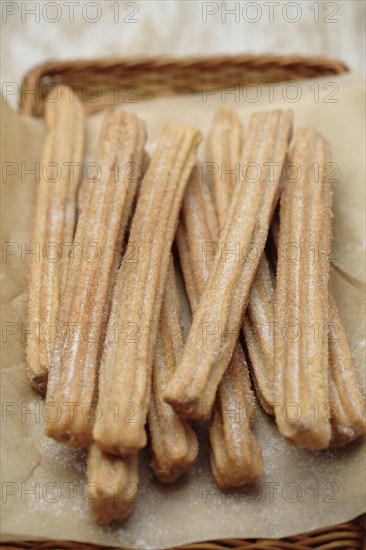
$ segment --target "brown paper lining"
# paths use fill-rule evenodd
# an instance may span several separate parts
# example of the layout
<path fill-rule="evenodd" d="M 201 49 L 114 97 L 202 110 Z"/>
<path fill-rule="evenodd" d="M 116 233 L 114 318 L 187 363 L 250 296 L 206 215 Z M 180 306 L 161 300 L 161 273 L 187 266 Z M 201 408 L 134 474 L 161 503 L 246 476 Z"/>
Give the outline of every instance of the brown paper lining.
<path fill-rule="evenodd" d="M 85 453 L 57 444 L 43 435 L 42 400 L 30 390 L 25 372 L 24 324 L 26 319 L 27 279 L 27 261 L 23 256 L 30 237 L 36 186 L 33 177 L 23 173 L 39 162 L 44 130 L 43 120 L 22 119 L 4 103 L 2 132 L 3 150 L 3 242 L 13 243 L 16 253 L 3 259 L 3 294 L 2 317 L 3 341 L 2 384 L 3 417 L 2 422 L 2 531 L 4 539 L 63 539 L 134 548 L 159 548 L 219 538 L 281 537 L 347 521 L 365 512 L 365 446 L 361 440 L 344 449 L 315 453 L 289 446 L 280 438 L 272 421 L 259 409 L 255 432 L 263 450 L 265 473 L 259 483 L 224 495 L 216 489 L 209 467 L 207 439 L 203 426 L 199 460 L 191 472 L 171 487 L 164 487 L 153 476 L 148 466 L 148 451 L 143 451 L 140 466 L 140 489 L 135 514 L 119 528 L 101 528 L 93 522 L 85 495 Z M 298 82 L 302 97 L 296 102 L 283 101 L 283 95 L 294 98 L 296 90 L 281 84 L 274 89 L 276 102 L 269 97 L 269 86 L 262 87 L 262 101 L 250 103 L 241 95 L 215 93 L 203 103 L 201 95 L 156 100 L 124 106 L 127 110 L 136 112 L 147 121 L 150 151 L 165 124 L 172 121 L 190 123 L 207 132 L 215 109 L 223 103 L 238 111 L 245 125 L 250 112 L 262 108 L 294 108 L 296 126 L 313 125 L 332 143 L 333 161 L 339 165 L 338 182 L 334 184 L 334 241 L 338 247 L 332 271 L 332 284 L 358 369 L 364 385 L 365 314 L 364 227 L 365 136 L 364 119 L 365 94 L 362 79 L 351 75 Z M 86 159 L 92 159 L 102 118 L 101 114 L 89 118 Z M 4 178 L 5 163 L 13 163 L 18 172 Z M 329 103 L 330 83 L 338 90 Z M 320 89 L 319 102 L 314 95 L 314 84 Z M 14 169 L 8 164 L 6 170 Z"/>

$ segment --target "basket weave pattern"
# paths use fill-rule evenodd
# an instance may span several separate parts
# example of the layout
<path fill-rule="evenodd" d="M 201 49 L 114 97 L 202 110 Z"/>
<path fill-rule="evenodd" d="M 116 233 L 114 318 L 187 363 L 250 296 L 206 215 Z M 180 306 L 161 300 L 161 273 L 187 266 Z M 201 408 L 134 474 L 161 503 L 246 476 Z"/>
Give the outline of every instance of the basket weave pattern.
<path fill-rule="evenodd" d="M 365 533 L 361 525 L 358 521 L 353 521 L 333 527 L 321 529 L 310 533 L 288 537 L 280 540 L 270 539 L 253 539 L 249 540 L 235 539 L 227 539 L 219 541 L 210 541 L 182 546 L 170 550 L 227 550 L 231 549 L 240 550 L 307 550 L 311 549 L 324 550 L 361 550 L 364 548 L 363 543 L 365 539 Z M 42 541 L 40 542 L 10 542 L 2 545 L 4 550 L 18 550 L 22 549 L 33 550 L 118 550 L 107 546 L 102 546 L 66 541 Z"/>
<path fill-rule="evenodd" d="M 70 86 L 84 103 L 88 113 L 98 111 L 124 101 L 135 101 L 163 95 L 201 93 L 204 86 L 224 86 L 228 89 L 237 86 L 243 86 L 253 83 L 273 83 L 320 76 L 339 74 L 346 72 L 347 68 L 342 62 L 319 58 L 307 58 L 296 56 L 242 55 L 238 56 L 203 57 L 178 59 L 170 58 L 140 59 L 98 59 L 93 61 L 49 62 L 35 68 L 26 75 L 23 82 L 19 108 L 22 114 L 30 116 L 42 116 L 44 99 L 52 84 L 64 84 Z"/>

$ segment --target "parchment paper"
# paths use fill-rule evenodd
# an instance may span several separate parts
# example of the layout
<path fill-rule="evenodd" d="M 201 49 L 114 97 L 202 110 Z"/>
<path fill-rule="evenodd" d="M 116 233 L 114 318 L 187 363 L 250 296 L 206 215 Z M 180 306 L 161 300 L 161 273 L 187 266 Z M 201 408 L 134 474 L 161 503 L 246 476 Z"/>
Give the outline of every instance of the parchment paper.
<path fill-rule="evenodd" d="M 18 173 L 3 180 L 3 241 L 12 243 L 14 255 L 3 256 L 3 340 L 2 389 L 3 410 L 2 421 L 2 532 L 5 539 L 65 539 L 133 548 L 160 548 L 197 541 L 229 537 L 281 537 L 347 521 L 365 512 L 365 449 L 363 440 L 343 449 L 316 453 L 289 446 L 279 436 L 272 420 L 259 409 L 254 431 L 263 449 L 265 472 L 260 482 L 249 487 L 224 494 L 217 490 L 210 472 L 205 427 L 199 427 L 202 433 L 199 460 L 190 473 L 171 487 L 165 487 L 155 480 L 148 466 L 148 453 L 143 451 L 140 466 L 140 488 L 135 514 L 119 528 L 98 528 L 91 517 L 85 492 L 85 453 L 57 444 L 43 435 L 42 400 L 29 389 L 25 371 L 25 340 L 27 261 L 20 253 L 29 242 L 36 186 L 33 176 Z M 250 110 L 276 107 L 293 108 L 296 114 L 295 125 L 314 125 L 332 144 L 334 161 L 339 165 L 338 182 L 334 184 L 334 240 L 338 247 L 332 271 L 333 287 L 358 369 L 364 385 L 365 317 L 364 228 L 365 137 L 364 118 L 365 92 L 362 80 L 354 76 L 348 76 L 300 82 L 301 100 L 291 103 L 282 99 L 292 90 L 281 85 L 275 89 L 276 102 L 268 97 L 266 88 L 261 102 L 250 103 L 233 95 L 211 94 L 204 103 L 201 95 L 162 99 L 125 105 L 128 110 L 136 112 L 148 122 L 149 150 L 156 141 L 163 126 L 170 121 L 192 123 L 207 132 L 214 110 L 224 102 L 239 112 L 244 123 L 248 122 Z M 43 120 L 21 119 L 6 103 L 3 107 L 2 139 L 4 143 L 3 162 L 23 164 L 29 170 L 39 161 L 44 129 Z M 94 115 L 88 122 L 87 158 L 92 159 L 102 115 Z M 327 102 L 330 81 L 339 87 L 333 103 Z M 314 95 L 314 84 L 320 88 L 319 102 Z"/>

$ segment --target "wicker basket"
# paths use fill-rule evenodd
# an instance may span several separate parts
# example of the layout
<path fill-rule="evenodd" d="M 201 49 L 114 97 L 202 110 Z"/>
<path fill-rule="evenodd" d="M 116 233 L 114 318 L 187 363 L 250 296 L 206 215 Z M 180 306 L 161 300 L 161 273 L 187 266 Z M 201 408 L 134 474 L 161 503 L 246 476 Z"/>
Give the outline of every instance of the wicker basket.
<path fill-rule="evenodd" d="M 36 67 L 26 74 L 21 87 L 19 110 L 25 116 L 42 116 L 45 97 L 53 84 L 64 84 L 70 86 L 84 103 L 88 113 L 94 112 L 116 105 L 116 89 L 133 90 L 138 100 L 164 95 L 196 93 L 202 92 L 203 86 L 209 83 L 229 88 L 233 86 L 243 86 L 253 83 L 271 83 L 345 73 L 349 70 L 342 62 L 316 57 L 253 55 L 241 55 L 174 59 L 165 57 L 156 59 L 106 59 L 67 61 L 52 61 Z M 250 550 L 305 550 L 315 548 L 319 550 L 362 549 L 365 538 L 365 516 L 354 521 L 305 534 L 288 537 L 280 540 L 268 539 L 253 539 L 249 540 L 235 539 L 207 542 L 188 545 L 178 548 L 186 550 L 218 550 L 232 548 Z M 107 550 L 107 547 L 67 541 L 45 541 L 29 542 L 19 541 L 4 543 L 0 545 L 5 549 L 57 550 L 61 549 L 90 550 Z M 91 95 L 93 88 L 96 96 Z M 84 92 L 90 87 L 89 93 Z"/>
<path fill-rule="evenodd" d="M 210 541 L 182 546 L 169 550 L 227 550 L 231 549 L 240 550 L 308 550 L 312 549 L 323 550 L 360 550 L 364 549 L 365 533 L 361 520 L 350 522 L 332 527 L 320 529 L 313 532 L 284 538 L 280 540 L 270 539 L 252 539 L 248 540 L 236 539 L 228 539 L 217 541 Z M 115 550 L 117 549 L 104 546 L 100 546 L 89 544 L 66 541 L 49 541 L 27 542 L 19 541 L 17 542 L 10 542 L 0 545 L 6 550 L 18 550 L 22 549 L 37 550 Z"/>
<path fill-rule="evenodd" d="M 42 116 L 44 99 L 51 84 L 64 84 L 70 86 L 85 104 L 88 113 L 97 111 L 124 101 L 134 101 L 164 95 L 197 93 L 202 92 L 203 86 L 209 84 L 218 86 L 223 85 L 227 87 L 242 86 L 252 83 L 271 83 L 306 78 L 311 78 L 347 72 L 347 68 L 342 62 L 315 57 L 313 58 L 294 56 L 264 56 L 243 55 L 235 56 L 202 57 L 177 59 L 172 58 L 136 59 L 107 59 L 48 62 L 33 69 L 26 75 L 21 87 L 20 104 L 20 113 L 30 116 Z"/>

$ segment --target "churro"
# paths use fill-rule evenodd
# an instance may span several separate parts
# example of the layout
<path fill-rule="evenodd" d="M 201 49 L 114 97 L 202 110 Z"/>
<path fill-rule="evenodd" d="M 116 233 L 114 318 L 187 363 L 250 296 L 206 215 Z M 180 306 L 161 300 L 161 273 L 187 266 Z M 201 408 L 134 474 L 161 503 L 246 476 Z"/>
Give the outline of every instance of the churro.
<path fill-rule="evenodd" d="M 251 290 L 247 308 L 243 323 L 243 331 L 245 342 L 248 352 L 253 380 L 258 398 L 263 408 L 267 414 L 273 414 L 273 410 L 274 396 L 273 392 L 274 370 L 273 338 L 274 336 L 274 315 L 275 285 L 274 274 L 265 252 L 263 252 Z"/>
<path fill-rule="evenodd" d="M 145 424 L 150 400 L 151 376 L 154 346 L 157 333 L 170 252 L 185 187 L 196 159 L 196 152 L 200 137 L 200 132 L 188 126 L 169 125 L 165 129 L 153 154 L 142 184 L 132 224 L 128 246 L 134 247 L 136 253 L 134 257 L 124 258 L 117 277 L 108 327 L 119 326 L 123 335 L 116 341 L 108 335 L 102 356 L 99 386 L 98 408 L 101 412 L 101 418 L 95 425 L 93 433 L 95 441 L 108 453 L 124 455 L 132 453 L 146 444 Z M 111 407 L 120 415 L 117 422 Z"/>
<path fill-rule="evenodd" d="M 198 419 L 202 413 L 202 397 L 209 404 L 213 404 L 217 388 L 232 356 L 252 284 L 265 243 L 272 213 L 278 195 L 279 185 L 292 127 L 292 113 L 288 111 L 273 111 L 253 114 L 241 157 L 242 179 L 234 191 L 220 245 L 220 250 L 216 253 L 210 275 L 195 313 L 181 362 L 171 378 L 165 393 L 165 399 L 180 414 Z M 256 255 L 253 259 L 252 246 L 256 246 Z"/>
<path fill-rule="evenodd" d="M 86 446 L 91 443 L 98 369 L 107 319 L 109 314 L 111 289 L 114 283 L 124 234 L 138 182 L 146 137 L 145 126 L 136 116 L 120 112 L 111 112 L 106 117 L 100 137 L 96 158 L 100 173 L 99 178 L 89 189 L 89 195 L 78 221 L 74 244 L 78 246 L 79 252 L 70 264 L 57 320 L 63 330 L 62 337 L 57 340 L 52 357 L 46 402 L 57 404 L 58 414 L 56 419 L 46 419 L 46 432 L 48 436 L 74 446 Z M 135 169 L 133 177 L 129 177 L 132 165 Z M 70 335 L 70 326 L 73 330 Z"/>
<path fill-rule="evenodd" d="M 290 162 L 298 168 L 296 181 L 288 181 L 281 195 L 280 210 L 280 219 L 275 307 L 276 328 L 274 341 L 275 359 L 275 416 L 279 432 L 291 443 L 312 449 L 323 449 L 328 447 L 331 439 L 331 424 L 319 420 L 314 410 L 318 407 L 321 412 L 329 405 L 328 335 L 327 327 L 328 319 L 329 247 L 331 236 L 331 206 L 332 194 L 326 176 L 326 165 L 330 160 L 330 148 L 327 142 L 313 130 L 307 128 L 298 130 Z M 314 165 L 319 169 L 319 174 L 314 173 Z"/>
<path fill-rule="evenodd" d="M 331 447 L 346 445 L 365 433 L 366 428 L 365 413 L 365 400 L 360 388 L 357 374 L 343 325 L 340 318 L 338 308 L 333 298 L 331 289 L 329 288 L 328 346 L 329 362 L 329 403 L 322 412 L 323 420 L 330 420 L 332 430 Z M 260 372 L 262 376 L 260 382 L 255 380 L 256 390 L 264 409 L 270 414 L 274 414 L 273 407 L 273 386 L 274 380 L 271 360 L 263 362 L 264 369 Z M 271 228 L 271 233 L 274 251 L 273 262 L 277 263 L 275 255 L 278 245 L 279 221 L 276 216 L 272 221 Z M 267 302 L 268 308 L 266 315 L 266 321 L 273 319 L 274 328 L 274 304 L 272 298 Z M 272 275 L 267 281 L 266 288 L 271 298 L 275 292 L 275 282 Z M 251 339 L 252 345 L 256 346 L 255 338 Z M 269 351 L 273 354 L 273 343 Z M 267 391 L 260 391 L 263 387 Z M 269 264 L 268 269 L 272 271 Z"/>
<path fill-rule="evenodd" d="M 239 343 L 237 342 L 228 368 L 218 388 L 210 429 L 211 457 L 212 471 L 220 488 L 227 488 L 245 484 L 260 477 L 263 468 L 261 450 L 251 430 L 251 422 L 255 415 L 255 405 L 253 393 L 251 389 L 248 369 L 243 351 Z M 198 304 L 200 296 L 204 289 L 212 263 L 214 254 L 205 257 L 204 253 L 216 248 L 219 228 L 209 190 L 200 177 L 200 169 L 196 167 L 187 188 L 182 207 L 180 223 L 177 230 L 176 239 L 188 296 L 193 314 Z M 205 417 L 207 403 L 202 400 L 202 416 Z"/>
<path fill-rule="evenodd" d="M 218 388 L 212 420 L 210 425 L 211 465 L 214 476 L 220 488 L 225 489 L 246 484 L 259 478 L 263 469 L 261 450 L 251 430 L 251 419 L 255 413 L 255 404 L 250 382 L 247 362 L 239 341 L 235 346 L 233 356 Z M 234 187 L 240 180 L 240 159 L 243 142 L 243 129 L 238 116 L 226 107 L 217 110 L 207 142 L 206 160 L 213 162 L 215 170 L 212 176 L 212 189 L 217 215 L 219 231 L 223 230 Z M 252 322 L 258 321 L 258 312 L 262 307 L 262 297 L 259 290 L 263 279 L 268 273 L 261 274 L 265 267 L 261 258 L 250 295 L 248 305 L 257 316 Z M 260 355 L 251 359 L 262 360 Z M 251 329 L 252 323 L 248 318 L 248 323 Z"/>
<path fill-rule="evenodd" d="M 239 118 L 235 113 L 226 107 L 221 107 L 216 113 L 206 143 L 206 162 L 203 166 L 203 170 L 211 174 L 212 187 L 214 202 L 219 226 L 222 230 L 224 226 L 229 207 L 230 200 L 235 186 L 239 184 L 240 180 L 240 160 L 243 143 L 243 128 Z"/>
<path fill-rule="evenodd" d="M 242 347 L 238 343 L 234 349 L 234 353 L 228 368 L 225 372 L 218 388 L 212 419 L 209 430 L 211 449 L 210 461 L 213 474 L 218 485 L 222 489 L 226 489 L 247 484 L 259 479 L 263 471 L 263 465 L 261 448 L 256 439 L 251 429 L 252 422 L 256 414 L 256 408 L 252 391 L 250 385 L 249 373 Z"/>
<path fill-rule="evenodd" d="M 250 292 L 247 309 L 243 324 L 243 332 L 250 360 L 250 364 L 258 397 L 265 411 L 272 414 L 273 392 L 273 382 L 269 383 L 273 378 L 273 331 L 274 315 L 273 311 L 274 303 L 274 275 L 266 257 L 267 253 L 263 252 Z M 243 145 L 243 129 L 238 116 L 228 108 L 224 107 L 218 110 L 214 117 L 213 124 L 208 137 L 206 151 L 206 160 L 213 164 L 211 184 L 220 230 L 224 227 L 225 221 L 235 184 L 239 184 L 241 150 Z"/>
<path fill-rule="evenodd" d="M 93 513 L 96 520 L 99 524 L 108 524 L 115 520 L 122 520 L 127 518 L 131 514 L 134 509 L 137 498 L 138 490 L 138 458 L 136 454 L 125 458 L 117 457 L 103 452 L 94 442 L 89 449 L 87 464 L 87 478 L 88 486 L 95 494 L 87 496 Z"/>
<path fill-rule="evenodd" d="M 365 400 L 361 391 L 356 370 L 353 363 L 352 356 L 344 329 L 339 314 L 337 307 L 329 290 L 329 358 L 330 380 L 330 406 L 326 412 L 330 413 L 330 419 L 332 430 L 331 446 L 338 447 L 349 443 L 366 433 Z"/>
<path fill-rule="evenodd" d="M 45 112 L 47 131 L 42 153 L 40 177 L 37 194 L 34 226 L 32 238 L 32 249 L 40 249 L 40 258 L 34 258 L 30 265 L 28 309 L 28 329 L 36 333 L 28 335 L 27 344 L 27 370 L 31 386 L 43 395 L 46 391 L 48 372 L 54 340 L 54 328 L 69 259 L 68 251 L 72 243 L 75 224 L 76 194 L 79 182 L 84 145 L 85 120 L 83 106 L 77 98 L 71 103 L 68 98 L 68 89 L 62 85 L 59 101 L 45 103 Z"/>
<path fill-rule="evenodd" d="M 277 253 L 279 237 L 279 211 L 280 209 L 278 204 L 276 209 L 272 218 L 269 234 L 269 239 L 268 246 L 269 244 L 268 256 L 274 269 L 276 269 L 277 261 Z"/>
<path fill-rule="evenodd" d="M 158 333 L 155 345 L 155 352 L 152 373 L 152 383 L 151 398 L 148 416 L 148 422 L 153 459 L 151 465 L 156 475 L 162 482 L 169 483 L 173 482 L 190 468 L 195 462 L 198 452 L 198 443 L 196 435 L 189 422 L 179 417 L 170 406 L 163 401 L 163 394 L 167 381 L 174 370 L 180 359 L 183 347 L 183 337 L 180 313 L 180 299 L 177 291 L 173 257 L 171 255 L 167 276 L 160 317 Z"/>

